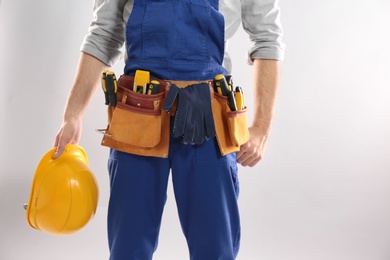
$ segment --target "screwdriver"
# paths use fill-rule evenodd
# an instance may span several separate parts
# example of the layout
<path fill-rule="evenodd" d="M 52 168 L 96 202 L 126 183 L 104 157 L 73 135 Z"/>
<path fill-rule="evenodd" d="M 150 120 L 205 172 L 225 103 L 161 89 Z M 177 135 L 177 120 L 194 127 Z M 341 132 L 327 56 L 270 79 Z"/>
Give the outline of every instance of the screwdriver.
<path fill-rule="evenodd" d="M 230 91 L 228 95 L 228 104 L 231 111 L 236 111 L 238 109 L 237 106 L 236 102 L 235 93 L 234 91 Z"/>
<path fill-rule="evenodd" d="M 228 96 L 230 91 L 229 88 L 228 84 L 226 80 L 226 79 L 223 74 L 219 74 L 215 76 L 214 80 L 215 86 L 215 90 L 220 94 L 224 96 Z"/>
<path fill-rule="evenodd" d="M 228 75 L 226 76 L 226 80 L 228 87 L 229 91 L 232 91 L 233 89 L 233 80 L 232 75 Z"/>
<path fill-rule="evenodd" d="M 244 104 L 244 100 L 243 91 L 241 87 L 237 86 L 235 89 L 235 96 L 237 109 L 240 110 L 244 109 L 245 105 Z"/>
<path fill-rule="evenodd" d="M 117 100 L 116 101 L 117 83 L 115 73 L 111 71 L 105 70 L 102 75 L 102 87 L 105 94 L 105 104 L 111 106 L 116 106 Z"/>

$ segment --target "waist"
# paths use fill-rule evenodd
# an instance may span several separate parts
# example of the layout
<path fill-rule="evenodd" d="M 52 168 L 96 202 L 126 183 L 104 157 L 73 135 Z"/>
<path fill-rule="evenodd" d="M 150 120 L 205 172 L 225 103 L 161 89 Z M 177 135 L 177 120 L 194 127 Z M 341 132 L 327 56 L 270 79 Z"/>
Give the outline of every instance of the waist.
<path fill-rule="evenodd" d="M 143 59 L 128 59 L 125 66 L 124 71 L 124 75 L 134 75 L 135 71 L 140 69 L 150 71 L 150 74 L 157 78 L 162 79 L 169 79 L 181 81 L 193 81 L 204 82 L 218 74 L 222 74 L 226 75 L 227 71 L 220 64 L 213 62 L 199 62 L 194 60 L 192 61 L 165 60 L 151 59 Z"/>

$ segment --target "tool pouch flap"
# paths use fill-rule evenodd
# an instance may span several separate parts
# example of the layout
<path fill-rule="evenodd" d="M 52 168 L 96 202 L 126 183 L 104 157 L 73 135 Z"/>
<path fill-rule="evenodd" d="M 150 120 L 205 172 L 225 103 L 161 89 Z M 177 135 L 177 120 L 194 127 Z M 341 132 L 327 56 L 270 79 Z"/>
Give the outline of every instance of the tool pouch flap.
<path fill-rule="evenodd" d="M 222 156 L 234 152 L 239 151 L 241 145 L 245 143 L 249 138 L 249 133 L 247 121 L 247 110 L 231 111 L 228 105 L 228 99 L 227 97 L 214 92 L 212 103 L 213 114 L 216 130 L 216 136 Z"/>
<path fill-rule="evenodd" d="M 161 104 L 164 97 L 164 93 L 160 93 L 155 95 L 147 95 L 136 93 L 122 85 L 120 80 L 117 95 L 118 102 L 109 119 L 109 126 L 106 134 L 110 135 L 113 140 L 126 144 L 138 147 L 151 148 L 159 144 L 161 139 Z"/>
<path fill-rule="evenodd" d="M 244 109 L 243 110 L 233 111 L 228 111 L 227 114 L 227 123 L 229 131 L 229 134 L 232 142 L 235 146 L 239 146 L 243 144 L 248 141 L 249 137 L 249 133 L 247 125 L 247 111 L 248 110 Z"/>
<path fill-rule="evenodd" d="M 111 135 L 111 138 L 122 143 L 128 144 L 140 147 L 154 147 L 161 141 L 161 110 L 153 110 L 135 107 L 122 103 L 118 103 L 113 113 L 111 122 L 108 129 L 107 134 Z"/>

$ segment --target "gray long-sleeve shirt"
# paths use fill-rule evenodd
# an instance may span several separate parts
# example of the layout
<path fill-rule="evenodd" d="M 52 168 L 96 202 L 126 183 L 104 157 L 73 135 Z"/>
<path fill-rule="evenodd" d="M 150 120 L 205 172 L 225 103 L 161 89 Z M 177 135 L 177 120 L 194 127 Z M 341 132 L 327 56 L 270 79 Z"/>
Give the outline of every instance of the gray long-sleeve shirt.
<path fill-rule="evenodd" d="M 225 21 L 225 44 L 234 35 L 242 22 L 243 27 L 253 44 L 248 51 L 248 63 L 252 64 L 253 59 L 257 58 L 282 60 L 284 53 L 284 45 L 281 40 L 282 36 L 282 30 L 280 22 L 280 13 L 278 5 L 278 0 L 219 0 L 219 10 L 224 15 Z M 134 0 L 95 0 L 94 5 L 94 17 L 90 25 L 88 33 L 85 38 L 81 47 L 81 51 L 85 52 L 97 58 L 109 66 L 115 64 L 122 55 L 123 45 L 125 41 L 125 32 L 126 24 L 132 10 Z M 230 74 L 231 71 L 231 62 L 228 54 L 225 50 L 223 65 Z"/>

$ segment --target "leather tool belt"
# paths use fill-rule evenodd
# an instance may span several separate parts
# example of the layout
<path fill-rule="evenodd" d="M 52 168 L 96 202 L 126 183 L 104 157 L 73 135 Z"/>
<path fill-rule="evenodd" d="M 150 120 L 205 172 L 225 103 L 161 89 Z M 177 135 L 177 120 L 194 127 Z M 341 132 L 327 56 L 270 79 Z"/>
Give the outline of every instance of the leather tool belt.
<path fill-rule="evenodd" d="M 195 84 L 203 83 L 206 81 L 190 81 L 158 80 L 160 84 L 160 93 L 156 94 L 148 95 L 133 92 L 134 77 L 123 74 L 118 81 L 118 88 L 116 93 L 117 101 L 116 106 L 108 106 L 108 124 L 107 128 L 101 131 L 104 135 L 101 144 L 108 147 L 125 152 L 145 156 L 151 156 L 164 158 L 168 157 L 170 137 L 170 117 L 175 114 L 175 109 L 172 109 L 169 114 L 162 109 L 170 85 L 175 83 L 178 87 L 183 88 Z M 210 95 L 212 102 L 212 108 L 217 140 L 221 154 L 224 155 L 234 152 L 239 151 L 241 145 L 245 143 L 249 138 L 249 134 L 247 120 L 247 112 L 246 108 L 238 111 L 230 111 L 228 104 L 228 98 L 215 92 L 213 88 L 213 79 L 205 82 L 210 85 Z"/>

